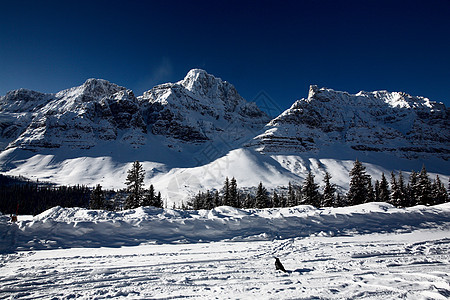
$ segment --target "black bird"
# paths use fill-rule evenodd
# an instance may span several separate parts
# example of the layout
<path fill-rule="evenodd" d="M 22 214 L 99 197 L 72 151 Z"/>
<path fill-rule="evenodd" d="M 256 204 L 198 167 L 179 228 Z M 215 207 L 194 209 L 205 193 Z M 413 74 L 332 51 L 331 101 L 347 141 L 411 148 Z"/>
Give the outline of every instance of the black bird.
<path fill-rule="evenodd" d="M 275 266 L 276 270 L 280 270 L 284 272 L 287 272 L 282 264 L 279 259 L 280 258 L 275 257 Z"/>

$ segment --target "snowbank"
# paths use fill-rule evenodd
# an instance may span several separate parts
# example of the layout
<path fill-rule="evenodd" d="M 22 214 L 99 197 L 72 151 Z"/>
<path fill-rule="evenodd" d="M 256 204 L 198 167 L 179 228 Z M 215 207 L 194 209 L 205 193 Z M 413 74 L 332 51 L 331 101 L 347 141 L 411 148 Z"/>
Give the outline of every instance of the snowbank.
<path fill-rule="evenodd" d="M 289 208 L 251 209 L 245 210 L 224 206 L 210 210 L 188 211 L 147 207 L 117 212 L 71 208 L 54 207 L 35 217 L 31 220 L 20 221 L 16 224 L 9 224 L 5 218 L 0 218 L 0 252 L 23 250 L 82 247 L 115 247 L 154 243 L 180 243 L 222 241 L 230 240 L 239 241 L 282 239 L 315 235 L 326 236 L 335 236 L 387 232 L 410 232 L 417 229 L 432 228 L 450 229 L 450 203 L 429 207 L 422 206 L 400 209 L 385 203 L 370 203 L 351 207 L 317 209 L 311 206 L 300 206 Z"/>

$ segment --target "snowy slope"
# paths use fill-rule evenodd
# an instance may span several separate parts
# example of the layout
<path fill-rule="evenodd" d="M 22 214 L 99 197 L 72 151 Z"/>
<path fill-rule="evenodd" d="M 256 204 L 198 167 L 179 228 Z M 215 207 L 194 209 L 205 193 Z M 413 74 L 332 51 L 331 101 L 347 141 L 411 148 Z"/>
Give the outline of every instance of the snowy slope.
<path fill-rule="evenodd" d="M 19 221 L 18 225 L 11 225 L 0 215 L 0 245 L 23 250 L 12 253 L 3 253 L 0 257 L 0 298 L 35 299 L 39 298 L 152 299 L 184 298 L 205 299 L 388 299 L 447 299 L 450 294 L 450 239 L 450 207 L 448 203 L 440 206 L 398 209 L 384 203 L 374 203 L 344 208 L 327 208 L 318 210 L 308 206 L 280 209 L 238 210 L 227 207 L 220 207 L 210 211 L 193 211 L 163 210 L 146 207 L 122 212 L 112 212 L 54 208 L 30 220 Z M 279 257 L 287 272 L 275 271 L 274 257 Z"/>
<path fill-rule="evenodd" d="M 147 245 L 111 248 L 77 248 L 23 252 L 1 256 L 0 261 L 0 297 L 5 298 L 32 299 L 46 298 L 119 299 L 173 299 L 177 298 L 198 299 L 374 299 L 448 299 L 450 290 L 448 270 L 450 266 L 448 230 L 420 230 L 409 233 L 392 233 L 334 237 L 311 236 L 306 238 L 268 241 L 226 242 L 179 244 Z M 279 257 L 288 273 L 275 271 L 273 255 Z"/>
<path fill-rule="evenodd" d="M 418 229 L 441 228 L 449 229 L 450 223 L 450 203 L 429 207 L 421 206 L 399 209 L 385 203 L 370 203 L 351 207 L 317 209 L 311 206 L 299 206 L 290 208 L 252 209 L 239 209 L 223 206 L 210 210 L 188 211 L 147 207 L 117 212 L 55 207 L 33 218 L 16 224 L 7 224 L 5 218 L 1 219 L 0 238 L 3 252 L 17 249 L 22 250 L 45 249 L 76 247 L 97 247 L 104 246 L 111 247 L 137 245 L 150 242 L 154 243 L 205 242 L 231 240 L 236 241 L 281 239 L 310 236 L 311 235 L 336 236 L 352 234 L 388 232 L 407 232 Z"/>

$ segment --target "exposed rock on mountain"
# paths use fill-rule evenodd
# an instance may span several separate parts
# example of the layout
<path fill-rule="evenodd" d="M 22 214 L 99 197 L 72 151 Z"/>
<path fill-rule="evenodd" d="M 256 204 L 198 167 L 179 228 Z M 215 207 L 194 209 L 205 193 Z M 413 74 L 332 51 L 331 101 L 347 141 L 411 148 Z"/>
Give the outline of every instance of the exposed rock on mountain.
<path fill-rule="evenodd" d="M 243 136 L 250 138 L 252 134 L 263 127 L 270 119 L 253 103 L 248 103 L 240 96 L 232 85 L 201 70 L 195 69 L 190 71 L 182 81 L 158 86 L 146 92 L 139 99 L 135 97 L 132 91 L 100 79 L 89 79 L 83 85 L 62 91 L 56 94 L 46 94 L 25 90 L 12 91 L 0 99 L 0 120 L 1 150 L 8 148 L 18 148 L 37 151 L 41 148 L 58 148 L 62 146 L 79 149 L 87 149 L 93 147 L 100 141 L 117 140 L 135 147 L 145 144 L 149 128 L 153 135 L 161 135 L 179 141 L 190 143 L 198 143 L 219 138 L 229 143 Z"/>
<path fill-rule="evenodd" d="M 328 146 L 349 147 L 358 151 L 381 152 L 388 152 L 405 158 L 416 158 L 421 156 L 434 155 L 448 160 L 450 153 L 450 125 L 449 121 L 450 111 L 441 103 L 437 103 L 423 97 L 414 97 L 404 93 L 383 91 L 369 92 L 360 92 L 354 95 L 315 86 L 310 86 L 308 98 L 296 101 L 291 107 L 269 123 L 265 132 L 255 138 L 251 145 L 256 147 L 260 151 L 266 153 L 300 152 L 315 151 Z"/>
<path fill-rule="evenodd" d="M 121 135 L 122 140 L 133 139 L 132 143 L 138 143 L 137 135 L 146 133 L 146 127 L 141 117 L 138 102 L 132 91 L 103 80 L 95 79 L 89 79 L 81 86 L 62 91 L 56 94 L 43 94 L 32 91 L 22 90 L 10 92 L 4 97 L 0 98 L 2 116 L 6 116 L 5 121 L 1 120 L 2 136 L 4 143 L 4 147 L 9 148 L 17 147 L 29 150 L 37 151 L 41 148 L 58 148 L 63 145 L 73 148 L 86 149 L 95 145 L 97 140 L 108 140 L 117 139 L 120 134 L 120 130 L 133 130 L 133 137 L 130 133 Z"/>
<path fill-rule="evenodd" d="M 249 138 L 270 121 L 269 117 L 258 108 L 255 103 L 249 103 L 242 98 L 231 84 L 213 76 L 200 69 L 193 69 L 180 82 L 160 85 L 146 92 L 138 99 L 142 102 L 143 113 L 154 134 L 162 135 L 187 142 L 200 143 L 209 140 L 220 139 L 228 143 L 243 137 Z"/>

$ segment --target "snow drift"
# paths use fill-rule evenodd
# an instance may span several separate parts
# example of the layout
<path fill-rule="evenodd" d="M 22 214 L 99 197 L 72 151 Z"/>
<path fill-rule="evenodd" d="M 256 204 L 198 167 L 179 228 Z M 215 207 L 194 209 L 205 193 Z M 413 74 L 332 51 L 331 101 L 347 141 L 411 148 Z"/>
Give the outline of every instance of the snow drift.
<path fill-rule="evenodd" d="M 147 207 L 117 212 L 76 208 L 67 208 L 55 207 L 35 217 L 31 220 L 20 221 L 16 224 L 10 224 L 5 216 L 0 217 L 0 252 L 24 250 L 84 247 L 112 247 L 131 246 L 152 243 L 192 243 L 199 242 L 269 240 L 313 236 L 335 236 L 389 232 L 410 232 L 417 229 L 450 229 L 450 203 L 430 207 L 420 206 L 401 209 L 385 203 L 370 203 L 346 208 L 327 208 L 317 209 L 311 206 L 300 206 L 289 208 L 251 209 L 242 210 L 224 206 L 209 210 L 187 211 Z"/>

